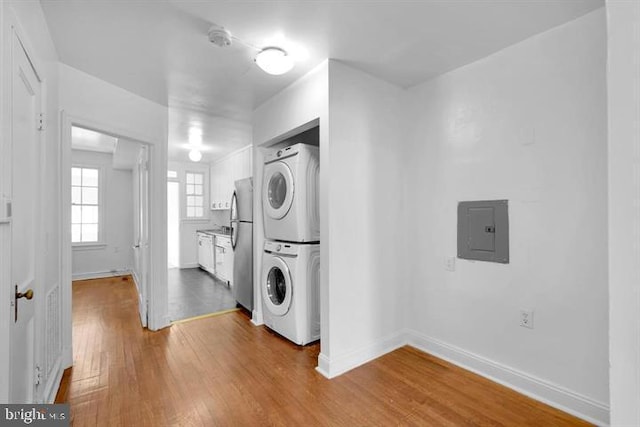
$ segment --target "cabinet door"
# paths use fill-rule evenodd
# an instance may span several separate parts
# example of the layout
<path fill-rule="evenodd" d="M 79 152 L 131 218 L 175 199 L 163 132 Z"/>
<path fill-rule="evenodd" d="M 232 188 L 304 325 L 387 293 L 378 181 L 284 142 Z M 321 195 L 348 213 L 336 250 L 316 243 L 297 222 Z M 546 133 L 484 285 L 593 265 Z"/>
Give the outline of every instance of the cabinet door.
<path fill-rule="evenodd" d="M 224 177 L 223 163 L 217 163 L 211 166 L 211 186 L 212 194 L 211 201 L 213 209 L 222 209 L 221 202 L 223 201 L 222 188 L 222 181 Z"/>
<path fill-rule="evenodd" d="M 231 247 L 227 247 L 225 250 L 224 268 L 226 279 L 231 283 L 233 283 L 233 271 L 234 255 L 233 251 Z"/>
<path fill-rule="evenodd" d="M 226 269 L 224 268 L 225 264 L 225 255 L 224 248 L 219 246 L 215 246 L 215 266 L 216 276 L 222 280 L 226 280 Z"/>
<path fill-rule="evenodd" d="M 199 235 L 197 239 L 198 249 L 198 264 L 206 268 L 206 257 L 205 253 L 206 249 L 204 246 L 204 242 Z"/>
<path fill-rule="evenodd" d="M 224 161 L 220 163 L 221 167 L 222 167 L 221 172 L 222 175 L 220 181 L 221 186 L 220 189 L 220 201 L 222 205 L 222 209 L 227 209 L 230 207 L 228 205 L 230 202 L 232 192 L 230 190 L 229 180 L 230 180 L 229 173 L 230 175 L 231 170 L 229 162 L 229 159 L 225 159 Z"/>
<path fill-rule="evenodd" d="M 248 147 L 239 153 L 239 159 L 238 170 L 241 178 L 245 178 L 253 176 L 252 163 L 252 147 Z"/>

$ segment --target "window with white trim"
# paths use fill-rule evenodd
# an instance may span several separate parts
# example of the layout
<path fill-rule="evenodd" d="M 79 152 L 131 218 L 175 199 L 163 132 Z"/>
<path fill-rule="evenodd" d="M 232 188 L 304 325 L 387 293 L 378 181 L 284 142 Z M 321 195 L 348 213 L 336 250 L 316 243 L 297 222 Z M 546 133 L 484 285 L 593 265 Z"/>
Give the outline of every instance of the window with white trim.
<path fill-rule="evenodd" d="M 99 216 L 100 204 L 100 169 L 89 167 L 72 167 L 72 177 L 71 181 L 72 187 L 71 196 L 72 222 L 71 227 L 72 243 L 76 244 L 87 243 L 98 243 L 100 240 L 100 220 Z"/>
<path fill-rule="evenodd" d="M 204 174 L 200 173 L 186 172 L 186 187 L 185 191 L 186 199 L 186 218 L 204 218 Z"/>

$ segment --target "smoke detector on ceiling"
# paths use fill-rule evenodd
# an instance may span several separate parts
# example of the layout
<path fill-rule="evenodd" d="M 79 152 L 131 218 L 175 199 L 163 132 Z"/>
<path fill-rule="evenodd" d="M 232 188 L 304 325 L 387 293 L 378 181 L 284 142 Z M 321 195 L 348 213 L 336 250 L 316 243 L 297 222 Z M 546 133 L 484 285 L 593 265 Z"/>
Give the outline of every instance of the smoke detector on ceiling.
<path fill-rule="evenodd" d="M 223 27 L 218 26 L 214 25 L 209 29 L 208 34 L 209 41 L 217 46 L 222 47 L 229 47 L 232 43 L 232 36 L 230 32 Z"/>

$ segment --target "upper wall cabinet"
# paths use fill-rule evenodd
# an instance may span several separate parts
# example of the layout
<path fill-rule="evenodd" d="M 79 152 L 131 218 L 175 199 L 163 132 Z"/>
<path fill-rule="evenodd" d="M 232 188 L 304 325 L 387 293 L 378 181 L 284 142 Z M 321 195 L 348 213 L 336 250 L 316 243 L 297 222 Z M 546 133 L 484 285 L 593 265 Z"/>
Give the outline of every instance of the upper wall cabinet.
<path fill-rule="evenodd" d="M 215 210 L 230 209 L 231 199 L 234 189 L 234 181 L 253 176 L 253 146 L 248 146 L 232 153 L 211 165 L 210 173 L 211 185 L 211 209 Z"/>

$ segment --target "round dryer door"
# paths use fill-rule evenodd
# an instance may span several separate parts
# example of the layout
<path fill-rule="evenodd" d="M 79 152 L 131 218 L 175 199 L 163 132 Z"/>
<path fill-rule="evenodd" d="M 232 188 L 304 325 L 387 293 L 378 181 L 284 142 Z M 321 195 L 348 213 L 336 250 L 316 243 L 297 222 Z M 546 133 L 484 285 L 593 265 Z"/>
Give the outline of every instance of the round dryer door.
<path fill-rule="evenodd" d="M 290 169 L 284 162 L 279 161 L 265 166 L 265 175 L 263 183 L 263 204 L 264 210 L 269 217 L 276 219 L 281 219 L 287 214 L 291 207 L 294 195 L 294 183 L 293 176 Z"/>
<path fill-rule="evenodd" d="M 280 316 L 285 315 L 289 310 L 292 299 L 292 285 L 289 270 L 285 262 L 280 257 L 268 257 L 263 267 L 262 290 L 263 299 L 267 308 L 272 314 Z"/>

